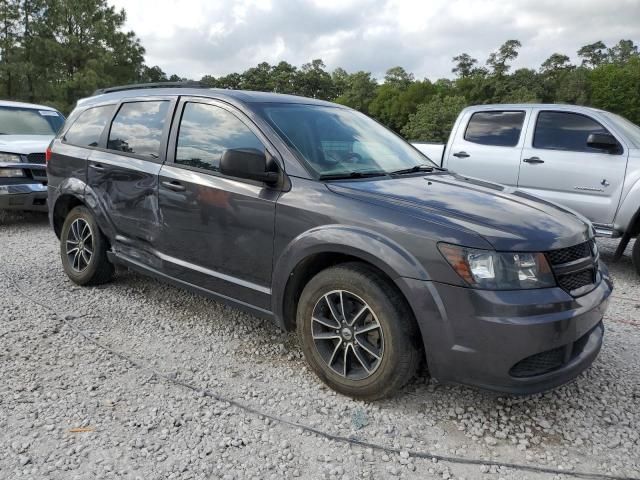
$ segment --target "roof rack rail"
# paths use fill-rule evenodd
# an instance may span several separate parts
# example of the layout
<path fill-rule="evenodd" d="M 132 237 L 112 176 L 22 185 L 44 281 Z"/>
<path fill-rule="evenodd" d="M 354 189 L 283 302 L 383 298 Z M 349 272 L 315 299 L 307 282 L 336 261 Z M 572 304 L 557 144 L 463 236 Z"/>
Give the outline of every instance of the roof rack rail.
<path fill-rule="evenodd" d="M 93 92 L 92 96 L 108 93 L 122 91 L 138 89 L 165 88 L 209 88 L 209 86 L 196 81 L 183 81 L 179 82 L 164 82 L 144 83 L 110 87 L 99 89 Z"/>

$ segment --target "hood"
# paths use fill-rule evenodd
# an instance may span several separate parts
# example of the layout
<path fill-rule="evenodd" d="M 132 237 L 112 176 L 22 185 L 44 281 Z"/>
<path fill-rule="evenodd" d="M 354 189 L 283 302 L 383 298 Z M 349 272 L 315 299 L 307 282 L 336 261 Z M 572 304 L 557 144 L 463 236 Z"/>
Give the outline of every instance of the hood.
<path fill-rule="evenodd" d="M 53 139 L 55 135 L 0 135 L 0 152 L 20 154 L 26 155 L 32 153 L 44 153 L 49 144 Z"/>
<path fill-rule="evenodd" d="M 408 214 L 430 221 L 449 225 L 481 236 L 498 251 L 544 251 L 571 246 L 585 241 L 592 236 L 591 225 L 564 208 L 513 188 L 447 172 L 421 176 L 411 176 L 388 179 L 376 179 L 329 183 L 328 188 L 335 193 L 401 210 Z"/>

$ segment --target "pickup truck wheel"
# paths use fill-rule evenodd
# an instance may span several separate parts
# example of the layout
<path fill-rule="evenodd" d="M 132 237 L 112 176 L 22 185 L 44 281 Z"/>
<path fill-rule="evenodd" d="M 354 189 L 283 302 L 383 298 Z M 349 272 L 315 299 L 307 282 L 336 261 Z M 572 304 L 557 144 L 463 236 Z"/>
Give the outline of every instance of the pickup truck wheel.
<path fill-rule="evenodd" d="M 65 272 L 72 281 L 79 285 L 96 285 L 105 283 L 112 278 L 114 271 L 113 265 L 108 261 L 106 253 L 107 249 L 107 243 L 94 218 L 90 211 L 85 206 L 78 206 L 70 211 L 66 218 L 61 231 L 60 248 L 61 259 Z"/>
<path fill-rule="evenodd" d="M 307 284 L 300 297 L 297 314 L 297 332 L 307 361 L 318 376 L 330 387 L 340 393 L 363 400 L 374 400 L 392 395 L 413 377 L 419 365 L 421 357 L 421 348 L 416 339 L 420 338 L 413 316 L 404 299 L 394 286 L 377 272 L 361 263 L 348 263 L 322 271 Z"/>
<path fill-rule="evenodd" d="M 632 251 L 632 258 L 633 264 L 638 274 L 640 275 L 640 237 L 637 237 L 634 244 Z"/>

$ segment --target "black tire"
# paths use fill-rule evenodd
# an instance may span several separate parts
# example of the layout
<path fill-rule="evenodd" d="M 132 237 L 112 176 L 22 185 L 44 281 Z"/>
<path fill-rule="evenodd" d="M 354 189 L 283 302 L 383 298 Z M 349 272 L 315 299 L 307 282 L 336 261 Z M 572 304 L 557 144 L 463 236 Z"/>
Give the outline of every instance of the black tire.
<path fill-rule="evenodd" d="M 638 275 L 640 275 L 640 236 L 636 238 L 635 243 L 632 250 L 632 261 Z"/>
<path fill-rule="evenodd" d="M 297 333 L 308 363 L 321 380 L 337 392 L 358 399 L 371 401 L 391 396 L 407 383 L 415 374 L 422 360 L 420 335 L 414 318 L 404 298 L 393 284 L 375 270 L 364 264 L 355 262 L 340 265 L 324 270 L 311 279 L 301 294 L 297 311 Z M 351 333 L 340 330 L 341 338 L 314 340 L 314 336 L 324 335 L 318 329 L 326 328 L 329 336 L 340 331 L 315 319 L 323 308 L 332 315 L 323 318 L 335 321 L 339 327 L 340 319 L 365 318 L 363 326 L 353 329 Z M 363 352 L 369 352 L 363 345 L 372 346 L 367 336 L 363 341 L 362 335 L 370 335 L 356 332 L 376 324 L 380 326 L 375 328 L 374 338 L 380 358 L 366 354 L 364 364 L 361 360 Z M 339 291 L 343 291 L 342 314 L 337 309 L 332 311 L 325 295 L 342 300 Z M 369 308 L 371 315 L 367 312 L 359 317 L 352 313 L 358 311 L 358 305 Z M 345 349 L 350 359 L 343 363 Z M 363 367 L 366 362 L 371 370 Z M 339 319 L 332 314 L 337 311 Z M 336 357 L 337 350 L 342 358 Z"/>
<path fill-rule="evenodd" d="M 61 232 L 60 243 L 60 255 L 65 272 L 72 281 L 79 285 L 98 285 L 108 282 L 114 275 L 114 266 L 107 259 L 108 242 L 100 230 L 91 212 L 85 206 L 78 206 L 71 210 L 65 219 Z M 82 255 L 77 251 L 73 251 L 75 245 L 74 240 L 78 235 L 73 231 L 78 225 L 87 226 L 90 230 L 90 237 L 85 236 L 90 244 L 82 242 Z M 87 252 L 91 252 L 90 256 Z"/>

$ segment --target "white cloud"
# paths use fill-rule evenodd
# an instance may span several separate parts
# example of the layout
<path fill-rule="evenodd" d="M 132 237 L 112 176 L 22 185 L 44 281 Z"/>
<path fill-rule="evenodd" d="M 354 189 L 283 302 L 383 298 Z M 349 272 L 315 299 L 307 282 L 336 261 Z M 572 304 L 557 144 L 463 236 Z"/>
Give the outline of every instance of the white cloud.
<path fill-rule="evenodd" d="M 468 53 L 483 63 L 491 51 L 508 39 L 519 39 L 524 45 L 514 66 L 537 68 L 551 53 L 558 52 L 573 56 L 580 46 L 600 40 L 610 45 L 623 38 L 640 42 L 640 0 L 513 0 L 509 2 L 501 0 L 228 0 L 219 3 L 208 0 L 182 0 L 179 4 L 173 0 L 109 0 L 112 4 L 127 11 L 127 28 L 135 31 L 147 51 L 147 64 L 160 66 L 166 72 L 196 79 L 205 74 L 219 75 L 242 71 L 262 61 L 274 63 L 283 59 L 298 66 L 315 58 L 322 58 L 330 69 L 340 66 L 349 71 L 368 70 L 380 79 L 387 68 L 400 64 L 419 78 L 451 77 L 451 58 L 462 52 Z"/>

